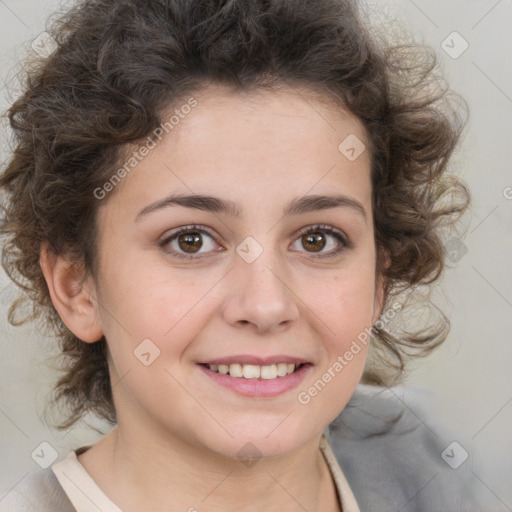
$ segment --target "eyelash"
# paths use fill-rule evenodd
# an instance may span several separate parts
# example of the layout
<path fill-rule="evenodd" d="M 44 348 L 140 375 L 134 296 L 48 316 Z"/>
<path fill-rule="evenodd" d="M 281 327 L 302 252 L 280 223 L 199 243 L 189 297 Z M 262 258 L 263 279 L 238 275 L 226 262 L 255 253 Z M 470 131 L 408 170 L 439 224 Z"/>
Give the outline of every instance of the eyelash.
<path fill-rule="evenodd" d="M 344 250 L 352 248 L 352 244 L 341 232 L 330 226 L 326 225 L 314 225 L 303 230 L 299 233 L 297 239 L 307 234 L 320 232 L 322 233 L 331 235 L 339 241 L 341 245 L 336 249 L 325 255 L 312 257 L 316 259 L 326 258 L 338 256 Z M 198 225 L 192 225 L 188 226 L 185 226 L 172 233 L 159 243 L 159 247 L 163 248 L 172 241 L 182 234 L 195 232 L 201 233 L 205 233 L 215 241 L 215 237 L 206 229 L 202 226 Z M 186 255 L 172 250 L 172 256 L 181 260 L 190 260 L 197 259 L 202 256 L 192 255 Z M 170 253 L 170 251 L 166 251 L 165 252 Z"/>

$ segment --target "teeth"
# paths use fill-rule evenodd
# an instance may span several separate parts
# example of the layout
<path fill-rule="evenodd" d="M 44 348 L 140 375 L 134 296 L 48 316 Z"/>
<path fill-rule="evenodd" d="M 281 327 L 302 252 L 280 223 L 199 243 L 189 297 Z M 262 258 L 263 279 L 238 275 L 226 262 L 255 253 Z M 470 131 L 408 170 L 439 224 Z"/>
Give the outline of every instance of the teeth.
<path fill-rule="evenodd" d="M 277 369 L 277 375 L 281 377 L 286 376 L 287 374 L 288 369 L 288 365 L 285 363 L 280 363 L 276 365 Z"/>
<path fill-rule="evenodd" d="M 261 367 L 256 365 L 243 365 L 243 377 L 247 379 L 254 378 L 260 378 L 261 371 Z M 234 377 L 238 376 L 235 374 L 231 374 L 231 370 L 234 365 L 230 365 L 230 375 Z"/>
<path fill-rule="evenodd" d="M 277 376 L 277 365 L 273 364 L 275 365 L 266 366 L 262 366 L 261 369 L 261 375 L 260 375 L 262 379 L 275 379 Z"/>
<path fill-rule="evenodd" d="M 280 363 L 276 364 L 262 366 L 249 364 L 243 365 L 235 363 L 230 365 L 218 364 L 220 365 L 208 365 L 209 369 L 215 372 L 225 375 L 229 374 L 231 377 L 251 379 L 257 379 L 259 378 L 267 380 L 274 379 L 278 377 L 283 377 L 294 372 L 296 368 L 295 364 Z"/>
<path fill-rule="evenodd" d="M 242 377 L 244 374 L 242 365 L 238 364 L 233 364 L 229 366 L 229 374 L 233 377 Z"/>

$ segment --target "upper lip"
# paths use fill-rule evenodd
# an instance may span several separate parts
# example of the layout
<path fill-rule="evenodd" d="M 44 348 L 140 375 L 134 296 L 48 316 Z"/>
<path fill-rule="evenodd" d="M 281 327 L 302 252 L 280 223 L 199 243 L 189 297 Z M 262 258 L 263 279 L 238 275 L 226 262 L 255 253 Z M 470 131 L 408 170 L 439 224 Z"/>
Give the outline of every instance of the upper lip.
<path fill-rule="evenodd" d="M 231 355 L 231 356 L 215 358 L 210 360 L 202 362 L 198 364 L 218 365 L 223 364 L 227 365 L 234 364 L 246 364 L 263 366 L 281 363 L 295 364 L 298 365 L 309 362 L 305 359 L 294 356 L 286 355 L 275 355 L 263 357 L 259 356 L 244 354 L 239 355 Z"/>

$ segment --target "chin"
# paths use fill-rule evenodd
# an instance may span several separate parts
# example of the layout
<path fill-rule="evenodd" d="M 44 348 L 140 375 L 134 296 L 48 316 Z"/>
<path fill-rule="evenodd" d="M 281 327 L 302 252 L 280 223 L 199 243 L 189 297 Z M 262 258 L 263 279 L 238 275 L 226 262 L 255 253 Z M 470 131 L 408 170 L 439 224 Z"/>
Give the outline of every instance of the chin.
<path fill-rule="evenodd" d="M 299 449 L 316 435 L 320 434 L 323 429 L 319 426 L 316 432 L 312 426 L 305 423 L 291 420 L 293 416 L 293 412 L 284 422 L 285 414 L 277 421 L 260 421 L 259 424 L 229 425 L 225 426 L 232 438 L 223 430 L 223 434 L 212 436 L 211 431 L 203 437 L 203 444 L 212 451 L 221 456 L 246 462 L 247 467 L 251 466 L 250 460 L 255 461 L 262 459 L 272 459 L 287 455 Z"/>

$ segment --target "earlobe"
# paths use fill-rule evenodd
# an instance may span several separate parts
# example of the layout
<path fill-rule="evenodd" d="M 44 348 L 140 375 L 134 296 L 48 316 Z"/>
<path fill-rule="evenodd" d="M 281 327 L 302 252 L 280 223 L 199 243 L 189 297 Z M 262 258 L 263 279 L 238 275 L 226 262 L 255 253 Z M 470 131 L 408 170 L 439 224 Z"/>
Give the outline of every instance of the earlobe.
<path fill-rule="evenodd" d="M 84 271 L 75 264 L 71 263 L 66 256 L 55 254 L 47 244 L 42 244 L 39 262 L 48 287 L 52 302 L 61 319 L 71 332 L 85 342 L 96 342 L 103 336 L 97 301 L 90 291 L 94 289 L 90 279 L 83 280 Z"/>

